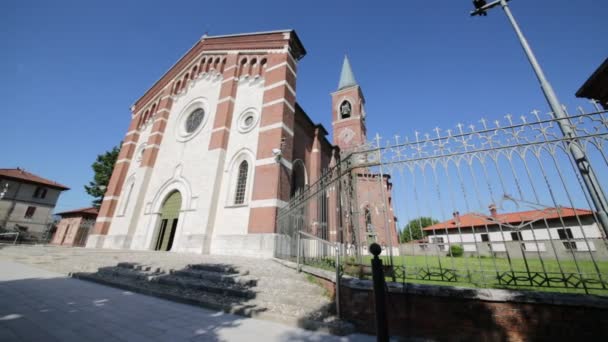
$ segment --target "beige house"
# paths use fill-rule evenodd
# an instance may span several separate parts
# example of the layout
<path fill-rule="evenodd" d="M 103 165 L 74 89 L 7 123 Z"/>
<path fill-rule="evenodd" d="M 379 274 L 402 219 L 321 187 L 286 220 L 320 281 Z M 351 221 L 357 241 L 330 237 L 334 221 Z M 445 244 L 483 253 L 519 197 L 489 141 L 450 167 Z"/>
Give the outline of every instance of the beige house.
<path fill-rule="evenodd" d="M 19 168 L 0 169 L 0 232 L 20 231 L 22 238 L 32 238 L 39 239 L 45 237 L 52 220 L 51 216 L 61 192 L 70 188 L 54 181 L 43 178 Z"/>
<path fill-rule="evenodd" d="M 55 232 L 51 240 L 51 244 L 67 246 L 84 246 L 90 230 L 94 224 L 98 214 L 98 209 L 94 207 L 87 207 L 59 213 L 55 214 L 61 216 L 61 220 L 57 223 Z"/>

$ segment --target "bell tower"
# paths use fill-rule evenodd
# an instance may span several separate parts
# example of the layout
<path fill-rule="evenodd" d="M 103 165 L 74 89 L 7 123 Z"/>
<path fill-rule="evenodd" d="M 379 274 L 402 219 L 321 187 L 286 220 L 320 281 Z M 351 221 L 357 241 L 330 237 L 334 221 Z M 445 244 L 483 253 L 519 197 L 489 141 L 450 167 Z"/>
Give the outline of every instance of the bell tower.
<path fill-rule="evenodd" d="M 355 79 L 350 63 L 347 56 L 345 56 L 342 67 L 338 89 L 331 94 L 332 98 L 332 112 L 333 144 L 339 146 L 342 151 L 347 151 L 352 149 L 365 143 L 366 139 L 365 112 L 364 108 L 365 100 L 362 92 L 358 84 Z"/>

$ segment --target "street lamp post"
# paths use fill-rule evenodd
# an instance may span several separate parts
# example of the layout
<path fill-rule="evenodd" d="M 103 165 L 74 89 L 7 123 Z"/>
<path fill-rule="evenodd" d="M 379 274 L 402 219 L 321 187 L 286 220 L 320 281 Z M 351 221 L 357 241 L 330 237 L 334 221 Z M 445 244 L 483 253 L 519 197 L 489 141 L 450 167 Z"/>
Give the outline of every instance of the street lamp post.
<path fill-rule="evenodd" d="M 593 203 L 596 209 L 599 222 L 603 229 L 606 236 L 608 236 L 608 202 L 605 195 L 584 151 L 581 147 L 576 139 L 576 133 L 572 128 L 569 118 L 562 107 L 551 85 L 546 78 L 543 71 L 529 45 L 507 4 L 508 0 L 497 0 L 488 4 L 483 1 L 473 1 L 476 9 L 471 12 L 471 16 L 478 15 L 485 15 L 487 10 L 500 5 L 504 11 L 515 31 L 540 84 L 541 88 L 548 103 L 555 116 L 558 120 L 558 124 L 564 136 L 568 139 L 570 152 L 575 162 Z"/>

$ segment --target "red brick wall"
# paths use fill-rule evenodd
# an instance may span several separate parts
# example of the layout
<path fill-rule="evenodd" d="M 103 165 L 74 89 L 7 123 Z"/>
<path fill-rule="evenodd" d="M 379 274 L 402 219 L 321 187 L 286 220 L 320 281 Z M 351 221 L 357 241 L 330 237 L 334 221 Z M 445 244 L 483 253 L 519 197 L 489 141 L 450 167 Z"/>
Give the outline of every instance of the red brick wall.
<path fill-rule="evenodd" d="M 517 301 L 508 301 L 496 302 L 458 296 L 429 295 L 390 292 L 387 302 L 390 335 L 424 338 L 440 341 L 587 341 L 603 340 L 608 336 L 608 308 L 605 298 L 603 306 L 555 305 L 541 302 L 537 299 L 521 298 Z M 373 292 L 367 289 L 356 288 L 342 285 L 341 290 L 341 309 L 344 318 L 356 324 L 360 331 L 375 334 L 375 324 Z M 437 294 L 441 292 L 442 287 L 427 286 Z M 538 301 L 535 303 L 526 303 L 526 301 Z M 570 298 L 574 296 L 558 295 Z"/>
<path fill-rule="evenodd" d="M 365 208 L 367 207 L 370 211 L 371 219 L 371 223 L 377 236 L 376 242 L 384 246 L 389 244 L 393 246 L 398 246 L 398 237 L 395 220 L 395 213 L 389 200 L 391 196 L 392 189 L 389 182 L 385 176 L 383 182 L 378 174 L 364 175 L 366 174 L 360 174 L 357 179 L 357 193 L 359 209 L 359 226 L 361 230 L 360 236 L 363 242 L 368 246 L 370 242 L 365 241 L 366 233 Z M 387 219 L 389 220 L 388 225 L 388 233 L 390 236 L 390 241 L 387 237 Z M 383 190 L 381 186 L 385 187 Z"/>

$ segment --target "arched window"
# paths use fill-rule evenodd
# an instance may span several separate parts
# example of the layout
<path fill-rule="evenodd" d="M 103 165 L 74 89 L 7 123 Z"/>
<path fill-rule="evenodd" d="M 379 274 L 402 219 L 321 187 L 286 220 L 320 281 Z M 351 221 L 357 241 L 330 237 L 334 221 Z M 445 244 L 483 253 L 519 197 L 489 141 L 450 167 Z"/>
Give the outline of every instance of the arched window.
<path fill-rule="evenodd" d="M 128 207 L 132 193 L 135 184 L 133 181 L 128 188 L 127 192 L 123 194 L 122 202 L 119 211 L 118 215 L 120 216 L 124 216 Z"/>
<path fill-rule="evenodd" d="M 264 75 L 265 67 L 266 69 L 267 60 L 268 59 L 264 58 L 260 61 L 260 73 L 259 71 L 260 76 L 262 76 Z"/>
<path fill-rule="evenodd" d="M 350 102 L 345 100 L 345 101 L 342 102 L 339 109 L 340 111 L 340 116 L 342 119 L 351 118 L 352 106 Z"/>
<path fill-rule="evenodd" d="M 291 187 L 290 197 L 294 197 L 296 195 L 301 193 L 305 188 L 307 184 L 306 174 L 306 170 L 303 162 L 299 159 L 294 161 L 292 168 Z"/>
<path fill-rule="evenodd" d="M 244 203 L 245 199 L 246 190 L 247 182 L 248 166 L 248 162 L 245 160 L 240 163 L 238 170 L 237 180 L 235 192 L 234 203 L 236 205 Z"/>
<path fill-rule="evenodd" d="M 372 219 L 370 211 L 368 207 L 366 207 L 364 211 L 365 217 L 366 228 L 368 232 L 372 231 L 373 230 L 372 223 Z"/>

